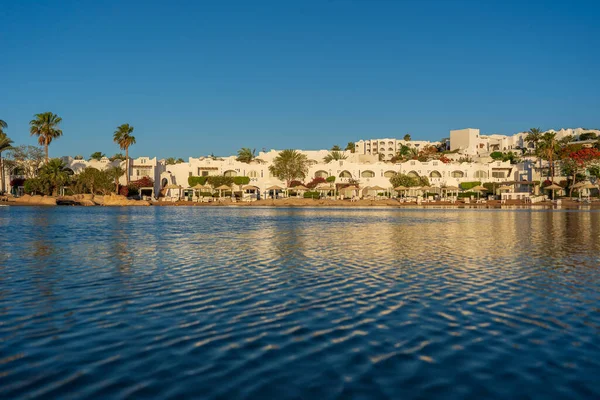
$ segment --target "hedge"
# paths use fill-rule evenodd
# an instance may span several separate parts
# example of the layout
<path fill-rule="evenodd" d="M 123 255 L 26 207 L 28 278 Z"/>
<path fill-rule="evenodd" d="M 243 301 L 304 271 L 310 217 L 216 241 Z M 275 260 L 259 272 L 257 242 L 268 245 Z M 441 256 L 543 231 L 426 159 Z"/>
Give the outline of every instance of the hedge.
<path fill-rule="evenodd" d="M 479 181 L 475 181 L 477 182 L 464 182 L 459 185 L 462 190 L 468 190 L 476 186 L 481 185 L 481 182 Z"/>
<path fill-rule="evenodd" d="M 191 176 L 189 177 L 188 178 L 188 183 L 190 187 L 196 186 L 197 184 L 204 185 L 206 183 L 208 176 Z"/>
<path fill-rule="evenodd" d="M 230 177 L 218 175 L 219 176 L 194 176 L 188 177 L 188 183 L 190 187 L 194 187 L 198 184 L 204 186 L 207 182 L 213 186 L 216 187 L 220 186 L 224 184 L 228 186 L 232 184 L 241 185 L 246 185 L 250 183 L 250 178 L 245 176 Z"/>
<path fill-rule="evenodd" d="M 305 198 L 319 198 L 319 192 L 315 191 L 306 191 L 303 196 Z"/>
<path fill-rule="evenodd" d="M 326 182 L 332 183 L 335 182 L 336 178 L 335 176 L 330 176 L 326 178 Z"/>

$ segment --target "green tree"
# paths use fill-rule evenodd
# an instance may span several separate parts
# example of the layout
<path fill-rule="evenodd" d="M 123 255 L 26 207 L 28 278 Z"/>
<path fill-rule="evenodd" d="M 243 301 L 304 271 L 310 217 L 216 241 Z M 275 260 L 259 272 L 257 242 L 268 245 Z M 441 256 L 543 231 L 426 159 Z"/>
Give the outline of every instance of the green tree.
<path fill-rule="evenodd" d="M 401 186 L 408 187 L 412 187 L 419 186 L 421 181 L 420 182 L 420 178 L 412 177 L 405 174 L 397 173 L 396 174 L 392 176 L 389 180 L 392 186 L 395 187 Z"/>
<path fill-rule="evenodd" d="M 0 120 L 0 186 L 0 193 L 4 192 L 5 188 L 5 166 L 4 161 L 2 157 L 2 151 L 12 150 L 13 148 L 12 146 L 13 142 L 6 134 L 2 129 L 7 127 L 7 125 L 4 121 Z"/>
<path fill-rule="evenodd" d="M 110 178 L 114 181 L 115 185 L 115 194 L 119 194 L 119 178 L 125 174 L 125 170 L 119 166 L 115 166 L 106 170 L 106 172 Z"/>
<path fill-rule="evenodd" d="M 329 163 L 333 161 L 337 161 L 347 159 L 347 157 L 343 152 L 335 150 L 332 150 L 328 155 L 324 157 L 323 161 L 326 163 Z"/>
<path fill-rule="evenodd" d="M 98 160 L 98 161 L 102 159 L 105 155 L 104 153 L 97 151 L 99 152 L 95 152 L 90 155 L 90 160 Z"/>
<path fill-rule="evenodd" d="M 353 142 L 348 142 L 348 143 L 345 149 L 346 151 L 350 151 L 351 153 L 355 153 L 355 143 Z"/>
<path fill-rule="evenodd" d="M 406 134 L 405 136 L 404 134 L 403 140 L 406 141 L 411 141 L 411 136 L 410 134 Z"/>
<path fill-rule="evenodd" d="M 5 121 L 0 119 L 0 135 L 5 134 L 4 129 L 5 129 L 9 126 L 8 125 Z"/>
<path fill-rule="evenodd" d="M 109 171 L 102 171 L 96 168 L 88 167 L 76 176 L 72 185 L 74 192 L 78 193 L 103 194 L 107 194 L 111 192 L 113 183 L 112 179 L 108 172 Z"/>
<path fill-rule="evenodd" d="M 245 148 L 241 148 L 237 153 L 237 158 L 235 159 L 239 162 L 247 163 L 248 164 L 254 160 L 256 159 L 256 149 Z"/>
<path fill-rule="evenodd" d="M 555 157 L 558 153 L 560 148 L 560 144 L 556 139 L 556 133 L 546 132 L 542 137 L 538 144 L 539 148 L 538 152 L 540 157 L 548 161 L 550 169 L 550 176 L 554 177 L 555 173 L 554 166 L 554 161 Z"/>
<path fill-rule="evenodd" d="M 125 156 L 121 153 L 117 153 L 108 159 L 111 161 L 115 161 L 118 160 L 123 161 L 125 160 Z"/>
<path fill-rule="evenodd" d="M 304 155 L 295 150 L 287 149 L 280 152 L 273 162 L 271 166 L 269 166 L 269 170 L 274 176 L 283 181 L 285 181 L 288 187 L 292 180 L 301 179 L 305 178 L 308 171 L 308 158 Z"/>
<path fill-rule="evenodd" d="M 597 138 L 597 134 L 594 132 L 586 132 L 579 135 L 579 136 L 578 140 L 581 141 L 590 140 L 594 140 Z"/>
<path fill-rule="evenodd" d="M 136 143 L 135 137 L 131 135 L 134 131 L 134 127 L 127 124 L 123 124 L 117 127 L 114 133 L 113 138 L 114 142 L 118 144 L 122 150 L 125 150 L 126 172 L 126 184 L 129 185 L 129 179 L 130 175 L 128 150 L 130 146 Z"/>
<path fill-rule="evenodd" d="M 542 132 L 540 128 L 531 128 L 528 132 L 527 136 L 523 140 L 529 143 L 533 143 L 534 147 L 534 152 L 536 152 L 538 147 L 538 143 L 541 141 L 542 137 Z"/>
<path fill-rule="evenodd" d="M 172 165 L 176 164 L 176 162 L 175 158 L 171 157 L 170 157 L 165 160 L 166 165 Z"/>
<path fill-rule="evenodd" d="M 51 159 L 40 168 L 39 175 L 39 179 L 44 182 L 47 189 L 49 194 L 56 196 L 59 188 L 69 182 L 71 172 L 63 162 L 59 159 Z"/>
<path fill-rule="evenodd" d="M 331 151 L 335 151 L 339 152 L 342 151 L 340 147 L 341 146 L 335 145 L 331 148 Z"/>
<path fill-rule="evenodd" d="M 178 158 L 177 161 L 177 163 L 185 163 L 185 160 L 181 158 Z"/>
<path fill-rule="evenodd" d="M 46 112 L 34 115 L 34 119 L 30 121 L 30 134 L 33 136 L 38 136 L 38 143 L 45 148 L 45 159 L 47 163 L 49 159 L 48 150 L 49 144 L 55 139 L 63 135 L 63 133 L 59 126 L 62 121 L 62 118 L 51 112 Z"/>

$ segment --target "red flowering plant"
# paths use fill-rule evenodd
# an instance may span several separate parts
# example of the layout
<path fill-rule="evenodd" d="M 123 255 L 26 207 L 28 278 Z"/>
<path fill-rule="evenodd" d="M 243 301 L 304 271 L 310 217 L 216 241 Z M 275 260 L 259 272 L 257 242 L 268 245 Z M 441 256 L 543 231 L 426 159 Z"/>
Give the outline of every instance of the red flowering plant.
<path fill-rule="evenodd" d="M 322 177 L 315 177 L 313 180 L 306 185 L 309 188 L 315 188 L 318 184 L 327 182 L 326 181 L 326 179 Z"/>

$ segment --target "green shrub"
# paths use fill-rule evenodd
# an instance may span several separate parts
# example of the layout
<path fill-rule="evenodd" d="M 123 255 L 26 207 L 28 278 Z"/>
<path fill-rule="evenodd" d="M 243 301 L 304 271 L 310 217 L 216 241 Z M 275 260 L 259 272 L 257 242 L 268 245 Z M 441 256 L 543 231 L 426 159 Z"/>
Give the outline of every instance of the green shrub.
<path fill-rule="evenodd" d="M 30 194 L 34 193 L 39 194 L 44 194 L 47 190 L 47 188 L 45 188 L 43 183 L 41 179 L 37 178 L 34 178 L 25 180 L 23 185 L 25 194 Z"/>
<path fill-rule="evenodd" d="M 335 182 L 336 178 L 335 176 L 330 176 L 326 178 L 326 182 L 331 183 Z"/>
<path fill-rule="evenodd" d="M 246 185 L 250 183 L 250 178 L 245 176 L 235 176 L 237 177 L 233 177 L 233 183 L 237 185 Z"/>
<path fill-rule="evenodd" d="M 204 185 L 206 183 L 208 176 L 192 176 L 188 177 L 188 183 L 190 187 L 193 187 L 197 185 L 197 184 Z"/>
<path fill-rule="evenodd" d="M 306 191 L 303 196 L 305 198 L 311 198 L 316 199 L 314 198 L 319 198 L 319 192 L 315 191 Z"/>
<path fill-rule="evenodd" d="M 222 176 L 218 175 L 220 176 L 209 176 L 207 180 L 208 183 L 215 188 L 224 185 L 231 186 L 234 182 L 234 177 L 226 176 Z"/>
<path fill-rule="evenodd" d="M 481 185 L 481 182 L 479 181 L 475 181 L 477 182 L 464 182 L 459 185 L 462 190 L 468 190 L 476 186 Z"/>
<path fill-rule="evenodd" d="M 494 184 L 492 183 L 485 183 L 481 186 L 483 186 L 487 189 L 488 189 L 487 193 L 490 194 L 494 194 Z"/>

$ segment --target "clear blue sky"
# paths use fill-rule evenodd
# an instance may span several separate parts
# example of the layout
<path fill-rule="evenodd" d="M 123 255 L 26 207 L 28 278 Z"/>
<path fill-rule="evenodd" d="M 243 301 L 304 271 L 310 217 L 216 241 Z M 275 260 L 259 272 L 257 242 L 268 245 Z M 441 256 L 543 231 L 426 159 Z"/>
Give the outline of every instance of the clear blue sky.
<path fill-rule="evenodd" d="M 411 132 L 413 139 L 437 139 L 448 136 L 449 129 L 476 127 L 487 133 L 513 133 L 531 128 L 600 127 L 600 1 L 408 1 L 392 0 L 96 1 L 18 1 L 2 0 L 0 83 L 0 117 L 9 123 L 8 133 L 17 144 L 36 144 L 27 131 L 33 113 L 52 111 L 62 117 L 64 136 L 50 146 L 51 156 L 72 155 L 102 151 L 110 155 L 119 151 L 111 138 L 117 124 L 132 123 L 138 143 L 131 148 L 132 155 L 190 157 L 211 154 L 229 155 L 241 147 L 319 149 L 364 138 L 399 137 Z"/>

